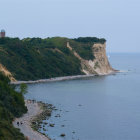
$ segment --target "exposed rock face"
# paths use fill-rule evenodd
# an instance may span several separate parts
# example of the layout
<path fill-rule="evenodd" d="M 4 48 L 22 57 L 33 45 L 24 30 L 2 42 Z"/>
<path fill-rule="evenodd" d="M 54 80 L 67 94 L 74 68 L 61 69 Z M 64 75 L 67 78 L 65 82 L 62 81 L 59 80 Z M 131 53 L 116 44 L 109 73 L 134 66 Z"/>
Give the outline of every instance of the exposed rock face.
<path fill-rule="evenodd" d="M 0 72 L 1 72 L 5 75 L 9 77 L 9 79 L 13 82 L 17 81 L 16 80 L 12 75 L 11 72 L 9 72 L 1 63 L 0 66 Z"/>
<path fill-rule="evenodd" d="M 108 60 L 108 57 L 106 55 L 106 43 L 102 44 L 94 44 L 92 48 L 93 53 L 95 57 L 94 62 L 93 60 L 94 64 L 94 67 L 95 71 L 99 74 L 108 74 L 116 71 L 111 67 L 111 66 Z"/>
<path fill-rule="evenodd" d="M 105 42 L 104 44 L 94 44 L 92 47 L 93 54 L 95 58 L 94 60 L 86 60 L 80 57 L 80 55 L 75 51 L 74 51 L 70 45 L 68 41 L 67 43 L 67 47 L 72 51 L 73 51 L 74 55 L 81 61 L 81 66 L 82 70 L 81 71 L 88 75 L 89 74 L 95 74 L 102 75 L 109 74 L 113 72 L 115 72 L 115 71 L 110 65 L 108 59 L 106 55 L 106 46 Z"/>
<path fill-rule="evenodd" d="M 74 55 L 81 61 L 81 67 L 82 67 L 81 71 L 88 75 L 89 74 L 97 74 L 95 70 L 94 70 L 92 65 L 91 65 L 89 61 L 82 58 L 81 57 L 76 51 L 74 51 L 70 45 L 68 41 L 67 43 L 67 47 L 72 51 L 73 51 Z"/>

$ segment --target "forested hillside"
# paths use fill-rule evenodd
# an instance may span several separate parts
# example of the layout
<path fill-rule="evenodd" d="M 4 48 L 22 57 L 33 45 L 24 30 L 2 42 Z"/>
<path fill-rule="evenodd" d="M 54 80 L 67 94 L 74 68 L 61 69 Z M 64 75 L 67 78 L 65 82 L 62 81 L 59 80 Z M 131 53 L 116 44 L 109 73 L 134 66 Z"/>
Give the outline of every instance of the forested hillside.
<path fill-rule="evenodd" d="M 106 39 L 100 39 L 93 37 L 79 38 L 75 39 L 71 39 L 59 37 L 55 37 L 53 38 L 48 38 L 44 39 L 38 38 L 26 38 L 21 40 L 18 38 L 0 38 L 0 63 L 6 67 L 13 75 L 17 80 L 32 80 L 43 79 L 53 77 L 65 76 L 72 75 L 76 75 L 83 74 L 81 71 L 81 67 L 80 62 L 74 55 L 66 46 L 67 42 L 69 42 L 72 48 L 83 58 L 87 60 L 91 59 L 93 61 L 94 57 L 91 49 L 93 44 L 96 43 L 104 43 Z"/>
<path fill-rule="evenodd" d="M 10 80 L 1 73 L 0 74 L 0 140 L 24 140 L 24 138 L 23 134 L 21 134 L 19 130 L 13 127 L 12 122 L 15 117 L 20 117 L 22 114 L 27 112 L 27 108 L 25 107 L 24 100 L 22 94 L 19 93 L 15 91 L 14 87 L 9 84 Z"/>

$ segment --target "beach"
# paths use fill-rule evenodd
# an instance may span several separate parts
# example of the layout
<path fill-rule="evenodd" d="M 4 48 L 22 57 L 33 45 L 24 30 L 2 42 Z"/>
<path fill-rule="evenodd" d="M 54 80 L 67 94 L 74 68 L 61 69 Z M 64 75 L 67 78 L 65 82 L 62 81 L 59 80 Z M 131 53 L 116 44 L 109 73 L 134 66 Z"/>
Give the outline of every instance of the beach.
<path fill-rule="evenodd" d="M 46 79 L 33 80 L 35 81 L 32 80 L 28 81 L 15 81 L 11 82 L 11 84 L 15 84 L 16 85 L 25 83 L 23 84 L 30 84 L 41 83 L 54 82 L 59 81 L 70 80 L 82 78 L 86 78 L 95 76 L 95 74 L 90 74 L 88 75 L 81 75 L 71 76 L 57 77 Z"/>
<path fill-rule="evenodd" d="M 14 127 L 19 128 L 20 130 L 28 140 L 51 140 L 48 137 L 32 129 L 31 127 L 32 123 L 31 125 L 32 120 L 34 120 L 36 116 L 37 116 L 43 112 L 43 109 L 40 103 L 35 101 L 25 100 L 25 105 L 27 106 L 28 110 L 28 112 L 21 117 L 20 118 L 16 118 L 13 122 Z"/>
<path fill-rule="evenodd" d="M 102 76 L 114 74 L 118 72 L 122 72 L 118 70 L 116 70 L 116 71 L 108 73 L 109 74 L 99 74 L 101 75 L 94 74 L 82 75 L 68 76 L 61 77 L 57 77 L 46 79 L 35 80 L 25 81 L 12 81 L 11 84 L 19 85 L 22 84 L 31 84 L 40 83 L 55 82 L 59 81 L 72 80 L 76 79 L 85 78 L 97 76 Z"/>

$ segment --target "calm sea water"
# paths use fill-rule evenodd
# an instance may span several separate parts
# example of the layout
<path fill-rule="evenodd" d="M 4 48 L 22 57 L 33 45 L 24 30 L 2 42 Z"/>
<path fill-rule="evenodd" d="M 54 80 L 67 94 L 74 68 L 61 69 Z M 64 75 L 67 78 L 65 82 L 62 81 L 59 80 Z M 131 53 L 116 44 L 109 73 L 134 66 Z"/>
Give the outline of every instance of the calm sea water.
<path fill-rule="evenodd" d="M 53 111 L 52 117 L 46 121 L 50 123 L 55 123 L 55 127 L 50 127 L 46 126 L 47 131 L 44 132 L 49 135 L 52 139 L 61 140 L 140 140 L 140 54 L 110 54 L 110 61 L 112 66 L 117 69 L 127 71 L 113 75 L 97 77 L 87 78 L 75 80 L 50 83 L 37 84 L 29 85 L 28 89 L 29 91 L 25 98 L 35 99 L 41 101 L 50 103 L 56 106 L 58 109 L 57 111 Z M 63 138 L 59 137 L 61 133 L 65 133 L 67 135 Z M 55 117 L 56 114 L 60 114 L 61 117 Z"/>

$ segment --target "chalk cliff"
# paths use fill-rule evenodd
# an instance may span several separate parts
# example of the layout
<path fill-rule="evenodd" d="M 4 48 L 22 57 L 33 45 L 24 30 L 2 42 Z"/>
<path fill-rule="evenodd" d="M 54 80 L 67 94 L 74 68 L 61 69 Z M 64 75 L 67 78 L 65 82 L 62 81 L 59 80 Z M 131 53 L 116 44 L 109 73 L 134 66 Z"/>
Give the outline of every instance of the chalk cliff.
<path fill-rule="evenodd" d="M 96 57 L 92 60 L 86 60 L 82 58 L 81 57 L 76 51 L 74 51 L 72 47 L 71 47 L 69 42 L 67 42 L 67 46 L 74 54 L 81 62 L 81 69 L 82 67 L 81 71 L 85 73 L 86 75 L 91 74 L 104 75 L 109 74 L 113 72 L 115 72 L 115 71 L 111 66 L 109 63 L 108 59 L 106 55 L 106 43 L 103 44 L 99 43 L 93 45 L 92 47 L 92 51 L 94 57 Z"/>

